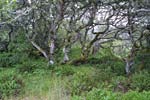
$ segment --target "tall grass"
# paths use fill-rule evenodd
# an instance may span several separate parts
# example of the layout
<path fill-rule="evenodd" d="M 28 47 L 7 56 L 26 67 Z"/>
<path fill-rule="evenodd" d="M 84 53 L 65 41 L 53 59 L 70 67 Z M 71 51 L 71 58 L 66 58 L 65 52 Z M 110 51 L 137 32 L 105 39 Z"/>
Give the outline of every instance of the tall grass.
<path fill-rule="evenodd" d="M 64 87 L 64 86 L 66 79 L 64 78 L 58 77 L 49 73 L 44 72 L 46 73 L 44 74 L 43 72 L 43 75 L 34 74 L 28 76 L 28 79 L 23 80 L 26 81 L 24 92 L 20 97 L 14 97 L 6 98 L 3 100 L 70 100 L 70 95 L 69 95 Z"/>

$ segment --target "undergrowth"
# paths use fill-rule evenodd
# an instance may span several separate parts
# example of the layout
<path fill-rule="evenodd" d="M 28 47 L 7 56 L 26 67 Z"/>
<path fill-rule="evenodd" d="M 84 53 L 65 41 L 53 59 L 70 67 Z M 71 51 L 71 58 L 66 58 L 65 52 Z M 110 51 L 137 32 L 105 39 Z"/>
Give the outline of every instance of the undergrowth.
<path fill-rule="evenodd" d="M 0 83 L 0 98 L 5 98 L 5 100 L 148 100 L 145 98 L 150 98 L 149 95 L 150 85 L 149 78 L 150 74 L 148 68 L 148 60 L 146 60 L 146 64 L 143 64 L 143 66 L 147 66 L 139 70 L 135 70 L 136 66 L 134 66 L 132 70 L 134 70 L 130 78 L 127 77 L 124 70 L 125 63 L 119 58 L 115 56 L 111 53 L 106 53 L 106 50 L 103 54 L 103 52 L 98 53 L 95 58 L 91 56 L 90 58 L 82 62 L 77 63 L 73 64 L 64 64 L 66 65 L 57 64 L 52 66 L 48 66 L 46 61 L 40 57 L 38 59 L 35 57 L 30 58 L 30 54 L 25 54 L 19 53 L 15 55 L 11 53 L 4 53 L 0 54 Z M 79 58 L 79 55 L 75 54 L 80 52 L 75 50 L 74 54 L 74 58 Z M 136 62 L 140 62 L 140 57 L 139 59 L 137 55 Z M 26 56 L 20 56 L 24 54 Z"/>

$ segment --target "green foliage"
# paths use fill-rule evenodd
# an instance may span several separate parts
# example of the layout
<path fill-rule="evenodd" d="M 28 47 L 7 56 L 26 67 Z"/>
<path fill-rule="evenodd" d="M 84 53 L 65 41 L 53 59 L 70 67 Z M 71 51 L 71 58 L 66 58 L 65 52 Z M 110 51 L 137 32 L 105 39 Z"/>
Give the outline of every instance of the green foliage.
<path fill-rule="evenodd" d="M 88 68 L 84 68 L 85 71 L 81 70 L 83 69 L 77 69 L 81 71 L 78 71 L 70 77 L 67 83 L 67 87 L 73 96 L 74 94 L 77 95 L 82 95 L 80 94 L 85 93 L 91 90 L 92 88 L 97 87 L 104 87 L 102 88 L 110 86 L 108 83 L 110 82 L 112 77 L 116 75 L 114 74 L 109 70 L 111 69 L 101 69 L 103 70 L 98 69 L 94 69 L 90 68 L 87 70 L 86 69 Z"/>
<path fill-rule="evenodd" d="M 36 67 L 35 64 L 30 61 L 25 62 L 22 64 L 17 66 L 19 67 L 17 67 L 19 72 L 24 73 L 30 73 L 31 72 L 32 73 Z"/>
<path fill-rule="evenodd" d="M 118 75 L 125 75 L 125 71 L 124 66 L 125 68 L 125 63 L 118 57 L 112 54 L 110 50 L 109 49 L 105 49 L 103 50 L 96 55 L 95 57 L 91 56 L 90 58 L 85 60 L 79 59 L 73 61 L 72 64 L 77 66 L 85 64 L 83 65 L 87 64 L 85 65 L 95 66 L 100 69 L 108 69 L 106 68 L 111 69 L 109 70 L 113 73 L 116 73 Z"/>
<path fill-rule="evenodd" d="M 106 68 L 110 67 L 113 73 L 116 73 L 118 75 L 125 75 L 125 70 L 124 69 L 125 65 L 123 61 L 118 57 L 114 55 L 110 49 L 102 49 L 100 53 L 99 51 L 100 58 L 99 56 L 99 62 L 97 66 L 96 64 L 97 67 L 102 68 Z"/>
<path fill-rule="evenodd" d="M 119 92 L 124 93 L 128 92 L 129 89 L 130 91 L 130 84 L 127 77 L 123 76 L 116 76 L 118 77 L 113 77 L 111 81 L 111 82 L 113 89 L 114 92 Z"/>
<path fill-rule="evenodd" d="M 125 66 L 123 62 L 124 61 L 122 61 L 118 58 L 107 56 L 103 57 L 102 56 L 99 60 L 99 63 L 95 65 L 97 66 L 95 67 L 97 67 L 101 69 L 105 69 L 110 68 L 110 71 L 117 74 L 118 75 L 125 75 L 125 73 L 124 66 Z"/>
<path fill-rule="evenodd" d="M 13 37 L 16 39 L 13 39 L 10 43 L 8 47 L 9 51 L 14 52 L 19 52 L 23 53 L 24 52 L 25 54 L 25 51 L 28 55 L 31 51 L 32 53 L 33 47 L 32 46 L 25 36 L 26 35 L 22 33 L 23 30 L 18 31 L 21 33 L 15 35 L 17 36 Z"/>
<path fill-rule="evenodd" d="M 71 48 L 70 53 L 69 51 L 69 56 L 71 60 L 74 60 L 80 58 L 81 48 L 79 46 L 78 48 L 76 44 L 76 47 Z"/>
<path fill-rule="evenodd" d="M 11 70 L 5 70 L 7 71 L 0 72 L 0 94 L 2 98 L 8 96 L 12 95 L 16 95 L 16 96 L 20 93 L 23 86 L 23 83 L 21 77 L 19 75 L 18 76 L 14 70 L 10 69 Z"/>
<path fill-rule="evenodd" d="M 95 84 L 93 83 L 95 83 L 93 78 L 89 73 L 89 75 L 85 73 L 79 72 L 78 72 L 72 76 L 67 85 L 66 85 L 69 90 L 71 93 L 71 94 L 80 95 L 81 95 L 82 92 L 86 92 L 92 89 L 92 86 L 93 88 Z"/>
<path fill-rule="evenodd" d="M 139 72 L 133 73 L 130 82 L 128 80 L 125 76 L 124 67 L 125 66 L 122 60 L 115 56 L 110 53 L 106 54 L 103 54 L 100 58 L 96 58 L 92 57 L 82 62 L 77 66 L 69 65 L 55 65 L 52 70 L 49 69 L 45 60 L 40 58 L 32 57 L 34 56 L 29 56 L 31 52 L 27 53 L 23 53 L 23 49 L 17 53 L 4 53 L 0 54 L 0 59 L 2 59 L 0 65 L 3 67 L 10 67 L 15 66 L 18 72 L 20 73 L 24 73 L 25 78 L 24 81 L 26 81 L 26 88 L 25 90 L 21 90 L 23 86 L 23 83 L 15 71 L 12 72 L 8 72 L 8 74 L 0 74 L 1 75 L 3 75 L 0 80 L 2 83 L 0 91 L 1 92 L 3 96 L 8 96 L 12 94 L 16 94 L 15 95 L 21 91 L 28 91 L 32 90 L 32 92 L 36 94 L 39 90 L 41 92 L 40 93 L 48 91 L 50 85 L 53 80 L 50 79 L 51 75 L 56 77 L 56 79 L 60 76 L 61 79 L 67 78 L 67 81 L 64 83 L 67 91 L 73 96 L 70 100 L 84 100 L 85 97 L 86 99 L 87 100 L 126 100 L 134 98 L 138 99 L 145 98 L 141 95 L 142 93 L 131 92 L 127 93 L 124 95 L 116 93 L 112 93 L 111 91 L 113 90 L 119 92 L 123 92 L 120 90 L 116 90 L 116 88 L 120 82 L 125 89 L 129 90 L 130 89 L 137 90 L 141 91 L 146 90 L 148 91 L 150 88 L 149 82 L 150 84 L 149 78 L 150 74 L 149 71 L 144 70 Z M 147 95 L 146 93 L 142 95 Z M 76 55 L 71 55 L 74 56 L 78 56 Z M 139 60 L 135 61 L 139 62 Z M 60 59 L 61 57 L 57 58 Z M 26 78 L 29 77 L 31 78 Z M 42 78 L 45 77 L 44 79 Z M 43 89 L 44 91 L 41 90 Z"/>
<path fill-rule="evenodd" d="M 0 31 L 0 37 L 2 37 L 2 41 L 6 39 L 6 43 L 2 43 L 1 42 L 2 51 L 9 50 L 7 51 L 11 53 L 0 53 L 0 98 L 12 95 L 17 95 L 21 90 L 23 86 L 23 81 L 25 81 L 26 91 L 30 93 L 26 96 L 34 94 L 38 98 L 39 94 L 43 96 L 46 91 L 48 95 L 54 94 L 54 97 L 49 96 L 49 99 L 54 98 L 54 100 L 64 99 L 60 98 L 69 91 L 73 97 L 71 100 L 137 100 L 146 100 L 150 98 L 150 92 L 143 92 L 139 93 L 138 91 L 150 91 L 150 69 L 150 52 L 148 51 L 142 50 L 138 52 L 135 58 L 135 63 L 132 68 L 133 72 L 129 78 L 129 79 L 125 77 L 125 66 L 124 62 L 113 54 L 110 48 L 112 47 L 115 48 L 119 46 L 119 48 L 114 50 L 118 56 L 125 56 L 128 50 L 132 44 L 131 42 L 139 43 L 144 46 L 147 42 L 150 42 L 146 34 L 143 32 L 136 32 L 137 27 L 142 27 L 137 30 L 138 31 L 143 27 L 142 31 L 147 23 L 140 21 L 140 22 L 144 24 L 138 25 L 134 25 L 133 30 L 135 30 L 132 35 L 134 40 L 138 37 L 142 38 L 135 41 L 128 41 L 120 38 L 125 38 L 123 33 L 115 34 L 118 30 L 114 30 L 107 33 L 110 28 L 106 27 L 106 32 L 101 32 L 95 33 L 93 26 L 99 24 L 103 24 L 98 22 L 97 11 L 100 15 L 101 10 L 106 7 L 105 11 L 101 14 L 108 16 L 108 18 L 100 18 L 103 20 L 100 22 L 108 22 L 112 21 L 113 15 L 109 14 L 109 17 L 108 15 L 109 10 L 113 10 L 114 14 L 122 15 L 122 13 L 127 11 L 130 9 L 139 10 L 143 9 L 143 8 L 147 10 L 149 2 L 148 0 L 134 0 L 131 2 L 128 0 L 80 0 L 73 1 L 67 0 L 64 3 L 64 0 L 35 0 L 30 3 L 23 2 L 17 5 L 16 0 L 0 0 L 0 9 L 1 13 L 0 20 Z M 62 49 L 65 44 L 65 40 L 71 36 L 70 40 L 68 40 L 68 45 L 74 44 L 73 41 L 78 42 L 76 47 L 71 49 L 69 53 L 69 58 L 72 60 L 79 58 L 82 50 L 80 49 L 89 49 L 89 53 L 94 44 L 100 38 L 100 46 L 108 49 L 102 49 L 95 55 L 89 55 L 90 58 L 76 60 L 73 64 L 78 66 L 62 65 L 56 66 L 62 60 L 63 56 Z M 54 70 L 49 70 L 45 61 L 38 58 L 42 55 L 39 50 L 35 50 L 28 39 L 34 40 L 48 55 L 51 58 L 49 47 L 50 47 L 50 39 L 54 39 L 55 47 L 55 51 L 53 59 L 56 64 L 49 67 Z M 117 93 L 112 93 L 112 88 L 116 88 L 120 82 L 123 87 L 128 89 L 130 88 L 136 91 L 130 91 L 125 94 Z M 128 17 L 133 17 L 137 19 L 135 23 L 139 23 L 139 19 L 136 15 L 132 14 L 129 10 Z M 10 25 L 13 26 L 13 31 L 11 35 L 11 42 L 7 43 L 10 38 L 8 35 L 10 31 Z M 92 33 L 95 34 L 95 38 L 90 38 L 88 33 L 92 30 L 93 29 Z M 85 23 L 81 16 L 87 16 L 89 20 Z M 102 26 L 99 30 L 104 31 L 105 25 L 99 25 Z M 90 11 L 88 10 L 92 10 L 92 14 L 87 15 L 86 11 Z M 140 16 L 141 19 L 147 20 L 144 13 L 144 16 Z M 116 42 L 109 43 L 107 40 L 115 40 Z M 68 90 L 64 89 L 64 81 L 65 81 L 67 89 Z M 5 67 L 15 67 L 16 69 L 9 68 L 9 70 Z M 106 23 L 108 26 L 110 25 L 110 23 Z M 131 25 L 127 25 L 126 29 Z M 20 77 L 21 73 L 24 77 Z M 67 77 L 67 81 L 63 80 Z M 123 19 L 117 19 L 121 21 Z M 69 34 L 70 36 L 64 36 Z M 89 46 L 85 45 L 89 43 Z M 122 52 L 126 52 L 123 55 Z M 21 14 L 22 10 L 24 12 Z M 122 32 L 125 30 L 120 30 Z M 125 46 L 127 42 L 127 47 Z M 128 88 L 128 84 L 130 85 Z M 59 95 L 57 98 L 57 94 Z"/>
<path fill-rule="evenodd" d="M 9 49 L 8 53 L 5 52 L 0 54 L 0 67 L 12 67 L 18 65 L 16 64 L 21 64 L 29 59 L 28 56 L 29 58 L 30 51 L 32 51 L 32 48 L 28 41 L 27 41 L 25 36 L 23 34 L 17 35 L 15 33 L 14 37 L 15 35 L 15 39 L 14 39 L 10 42 L 8 46 L 8 51 Z"/>
<path fill-rule="evenodd" d="M 132 91 L 128 92 L 126 94 L 122 95 L 120 99 L 118 100 L 149 100 L 150 96 L 150 92 L 144 92 L 146 91 L 143 92 Z"/>
<path fill-rule="evenodd" d="M 125 75 L 125 64 L 121 61 L 114 61 L 114 65 L 113 63 L 110 65 L 112 69 L 112 71 L 118 75 Z"/>
<path fill-rule="evenodd" d="M 75 69 L 71 66 L 67 65 L 63 65 L 65 66 L 56 67 L 54 70 L 57 76 L 66 76 L 73 75 L 75 73 Z"/>
<path fill-rule="evenodd" d="M 4 53 L 0 54 L 0 67 L 11 67 L 17 64 L 24 62 L 26 60 L 27 56 L 26 54 L 16 53 Z"/>
<path fill-rule="evenodd" d="M 116 76 L 116 74 L 112 72 L 109 66 L 107 67 L 109 68 L 103 69 L 99 69 L 95 70 L 95 72 L 94 79 L 95 77 L 97 81 L 98 80 L 101 82 L 106 82 L 104 81 L 110 82 L 111 78 Z"/>
<path fill-rule="evenodd" d="M 123 76 L 115 76 L 117 77 L 113 77 L 111 83 L 112 81 L 112 83 L 115 87 L 119 84 L 117 83 L 123 83 L 125 85 L 129 84 L 127 83 L 127 79 L 128 81 L 127 77 Z"/>
<path fill-rule="evenodd" d="M 146 90 L 149 91 L 150 89 L 150 73 L 146 70 L 142 70 L 144 71 L 136 72 L 136 73 L 132 75 L 131 82 L 131 87 L 134 89 L 136 89 L 140 91 Z"/>
<path fill-rule="evenodd" d="M 88 93 L 86 99 L 87 100 L 117 100 L 117 94 L 112 92 L 113 91 L 109 91 L 100 89 L 94 89 Z"/>
<path fill-rule="evenodd" d="M 73 96 L 71 100 L 86 100 L 84 99 L 89 100 L 149 100 L 150 96 L 150 92 L 144 92 L 130 91 L 125 94 L 118 93 L 114 93 L 114 92 L 102 89 L 98 89 L 94 88 L 94 89 L 91 90 L 93 91 L 88 92 L 86 96 Z"/>
<path fill-rule="evenodd" d="M 54 56 L 55 59 L 53 59 L 57 62 L 55 63 L 60 63 L 62 61 L 63 55 L 61 47 L 57 46 L 57 49 L 55 51 L 55 56 L 54 54 L 55 58 Z M 57 42 L 59 42 L 58 40 Z"/>
<path fill-rule="evenodd" d="M 54 80 L 53 78 L 52 80 L 51 72 L 46 70 L 39 69 L 35 69 L 33 73 L 26 73 L 25 76 L 25 86 L 24 90 L 27 95 L 27 96 L 31 94 L 34 95 L 32 94 L 36 95 L 40 95 L 40 94 L 48 92 L 48 91 L 51 86 L 51 82 L 55 81 Z"/>
<path fill-rule="evenodd" d="M 149 68 L 150 64 L 149 61 L 150 63 L 150 51 L 145 49 L 143 50 L 139 50 L 141 51 L 137 52 L 137 56 L 136 54 L 134 61 L 135 59 L 135 65 L 134 63 L 133 70 L 134 72 L 143 70 L 144 69 L 148 70 L 149 72 L 150 70 L 150 66 Z"/>
<path fill-rule="evenodd" d="M 114 54 L 113 54 L 111 49 L 107 48 L 108 49 L 100 49 L 100 51 L 97 55 L 93 55 L 97 57 L 97 58 L 106 57 L 106 56 L 109 57 L 108 56 L 112 58 L 113 56 L 114 58 Z M 115 58 L 116 58 L 116 57 L 115 56 Z M 108 59 L 109 59 L 110 58 L 108 58 Z"/>
<path fill-rule="evenodd" d="M 66 87 L 69 92 L 73 95 L 75 94 L 77 95 L 81 95 L 81 93 L 86 92 L 92 89 L 92 87 L 94 87 L 97 83 L 95 82 L 96 84 L 94 84 L 94 81 L 93 77 L 94 73 L 93 74 L 94 70 L 94 69 L 90 67 L 86 67 L 80 66 L 78 69 L 76 66 L 76 72 L 71 76 L 69 76 L 68 81 L 66 83 Z"/>
<path fill-rule="evenodd" d="M 43 70 L 47 69 L 48 71 L 47 66 L 47 64 L 45 60 L 41 59 L 38 59 L 38 60 L 27 58 L 29 59 L 25 61 L 20 64 L 16 65 L 17 70 L 21 73 L 33 73 L 37 70 L 40 69 L 38 70 Z"/>
<path fill-rule="evenodd" d="M 83 100 L 85 99 L 81 96 L 73 95 L 75 96 L 72 96 L 71 100 Z"/>
<path fill-rule="evenodd" d="M 12 66 L 12 62 L 10 58 L 12 55 L 10 54 L 0 54 L 0 67 L 10 67 L 11 64 Z"/>

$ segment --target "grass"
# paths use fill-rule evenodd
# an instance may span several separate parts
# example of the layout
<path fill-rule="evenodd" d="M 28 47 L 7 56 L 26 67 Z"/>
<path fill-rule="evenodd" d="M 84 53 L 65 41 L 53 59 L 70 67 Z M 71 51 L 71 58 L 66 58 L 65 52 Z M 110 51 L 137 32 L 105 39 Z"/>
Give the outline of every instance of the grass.
<path fill-rule="evenodd" d="M 14 96 L 7 98 L 4 99 L 7 100 L 70 100 L 70 95 L 68 94 L 67 93 L 64 86 L 65 82 L 66 79 L 61 77 L 57 77 L 54 73 L 53 75 L 49 70 L 49 72 L 45 70 L 44 69 L 42 73 L 42 69 L 41 72 L 38 72 L 33 74 L 29 74 L 23 75 L 24 77 L 25 86 L 23 91 L 25 92 L 21 93 L 18 97 L 12 97 Z"/>
<path fill-rule="evenodd" d="M 98 82 L 99 79 L 108 78 L 105 76 L 98 76 L 102 74 L 104 72 L 96 73 L 99 68 L 89 65 L 86 64 L 86 65 L 75 66 L 71 65 L 63 65 L 58 67 L 54 66 L 56 67 L 53 69 L 40 69 L 42 68 L 33 69 L 35 70 L 31 73 L 19 73 L 16 66 L 16 70 L 15 68 L 7 68 L 1 69 L 1 73 L 0 74 L 6 74 L 12 72 L 21 76 L 24 83 L 24 86 L 21 93 L 17 96 L 6 97 L 4 100 L 84 100 L 84 98 L 95 98 L 97 97 L 91 97 L 94 96 L 96 96 L 97 92 L 97 90 L 86 91 L 86 92 L 81 90 L 81 94 L 82 93 L 80 96 L 76 95 L 71 95 L 66 86 L 69 79 L 70 78 L 74 78 L 78 80 L 72 80 L 72 82 L 89 82 L 95 77 L 99 78 L 98 79 L 98 80 L 94 82 Z M 101 86 L 97 87 L 94 88 L 101 90 L 103 94 L 103 90 L 104 88 L 107 94 L 113 93 L 108 91 L 113 90 L 109 86 L 114 83 L 109 83 L 105 84 L 105 80 L 104 82 L 97 83 Z M 130 96 L 131 100 L 135 100 L 131 98 L 133 98 L 137 95 L 140 95 L 139 99 L 140 98 L 145 97 L 141 95 L 143 94 L 136 93 L 136 92 Z M 85 77 L 80 77 L 83 75 L 88 75 Z M 118 76 L 112 76 L 112 79 L 116 77 Z M 113 94 L 107 96 L 110 98 L 109 96 L 114 96 Z M 65 73 L 70 73 L 71 71 L 71 74 L 67 74 Z M 84 84 L 80 83 L 78 83 L 82 85 Z M 86 79 L 90 79 L 91 80 L 86 80 Z M 92 99 L 87 99 L 90 100 L 94 100 Z M 109 99 L 112 100 L 116 100 L 114 99 Z M 124 97 L 122 94 L 121 96 Z M 128 98 L 126 95 L 125 97 Z M 122 79 L 123 78 L 119 79 L 122 80 Z M 130 93 L 127 94 L 130 95 Z M 92 93 L 92 95 L 91 94 L 89 93 Z"/>
<path fill-rule="evenodd" d="M 13 96 L 9 97 L 5 97 L 5 99 L 3 100 L 71 100 L 71 95 L 67 89 L 66 88 L 66 84 L 68 81 L 69 77 L 73 77 L 70 75 L 64 73 L 68 73 L 73 70 L 75 74 L 76 73 L 83 73 L 87 74 L 94 73 L 95 68 L 92 67 L 87 65 L 81 65 L 77 67 L 78 66 L 66 65 L 62 65 L 64 66 L 54 67 L 56 68 L 52 70 L 50 69 L 43 69 L 36 67 L 38 68 L 33 70 L 35 71 L 31 73 L 26 72 L 22 73 L 23 72 L 19 73 L 17 68 L 19 67 L 13 68 L 4 68 L 2 72 L 4 74 L 10 73 L 12 71 L 17 74 L 21 76 L 24 83 L 24 86 L 22 92 L 17 97 Z M 62 74 L 58 75 L 58 72 L 62 72 Z"/>
<path fill-rule="evenodd" d="M 109 53 L 105 50 L 105 52 L 101 52 L 96 55 L 96 59 L 91 58 L 91 60 L 84 64 L 80 64 L 76 66 L 67 64 L 65 65 L 60 65 L 58 64 L 53 66 L 47 67 L 47 65 L 46 61 L 40 58 L 41 59 L 33 59 L 27 60 L 22 63 L 13 66 L 13 69 L 11 66 L 7 68 L 0 68 L 0 77 L 4 77 L 3 76 L 8 74 L 8 76 L 13 75 L 13 74 L 19 76 L 23 83 L 23 86 L 21 92 L 16 96 L 13 95 L 9 96 L 5 96 L 5 100 L 86 100 L 83 98 L 97 98 L 97 94 L 111 94 L 107 97 L 112 98 L 110 97 L 114 95 L 113 94 L 111 95 L 113 88 L 114 90 L 114 86 L 117 86 L 120 81 L 126 88 L 127 86 L 126 77 L 123 71 L 124 71 L 124 64 L 116 57 Z M 70 60 L 73 60 L 80 57 L 79 53 L 80 51 L 73 49 L 70 55 L 72 59 Z M 131 93 L 131 94 L 127 92 L 130 97 L 130 100 L 134 100 L 135 95 L 140 95 L 139 99 L 140 98 L 143 98 L 141 94 L 138 91 L 134 90 L 135 92 Z M 80 94 L 76 95 L 75 93 L 70 93 L 73 91 L 74 91 Z M 125 96 L 125 100 L 128 100 L 128 96 Z M 28 69 L 31 67 L 32 71 Z M 95 100 L 93 99 L 86 99 L 89 100 Z M 136 83 L 137 83 L 141 81 L 136 81 Z M 111 100 L 115 100 L 116 99 L 109 99 Z M 96 97 L 92 97 L 95 96 L 96 94 Z M 145 76 L 144 79 L 146 78 Z M 92 88 L 97 88 L 95 89 Z"/>
<path fill-rule="evenodd" d="M 37 78 L 35 82 L 37 82 L 39 83 L 34 83 L 34 82 L 29 85 L 27 85 L 31 87 L 31 88 L 26 90 L 26 94 L 25 92 L 26 96 L 24 97 L 29 96 L 29 98 L 31 98 L 30 100 L 34 99 L 37 100 L 69 100 L 69 95 L 67 95 L 64 87 L 64 80 L 60 78 L 57 77 L 57 79 L 55 76 L 52 78 L 45 77 L 41 79 L 38 79 L 38 82 L 37 80 Z M 31 84 L 33 86 L 30 86 Z"/>

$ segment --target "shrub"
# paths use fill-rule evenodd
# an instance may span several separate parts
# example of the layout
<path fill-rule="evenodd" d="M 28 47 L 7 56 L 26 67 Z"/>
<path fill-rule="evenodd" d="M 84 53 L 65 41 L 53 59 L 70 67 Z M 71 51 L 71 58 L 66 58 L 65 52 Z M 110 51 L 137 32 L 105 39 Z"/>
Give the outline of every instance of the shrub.
<path fill-rule="evenodd" d="M 72 95 L 76 94 L 74 95 L 79 95 L 83 92 L 87 92 L 87 91 L 91 90 L 92 86 L 93 88 L 95 84 L 93 83 L 95 83 L 93 77 L 92 76 L 85 73 L 79 72 L 78 72 L 74 74 L 68 82 L 66 86 L 67 86 L 67 90 L 68 88 Z"/>
<path fill-rule="evenodd" d="M 36 64 L 34 64 L 34 63 L 30 61 L 25 61 L 27 62 L 23 62 L 23 64 L 18 65 L 17 69 L 18 69 L 19 72 L 24 73 L 31 73 L 35 71 L 33 70 L 37 68 Z"/>
<path fill-rule="evenodd" d="M 150 96 L 150 92 L 144 92 L 130 91 L 124 94 L 118 93 L 114 93 L 114 92 L 102 89 L 97 89 L 95 88 L 93 89 L 85 95 L 80 96 L 74 95 L 76 96 L 73 96 L 71 100 L 149 100 Z"/>
<path fill-rule="evenodd" d="M 149 100 L 150 96 L 150 92 L 139 92 L 135 91 L 131 91 L 129 92 L 125 93 L 127 94 L 122 95 L 120 99 L 118 100 Z"/>
<path fill-rule="evenodd" d="M 12 67 L 16 65 L 17 64 L 19 64 L 23 62 L 27 59 L 28 55 L 20 53 L 3 53 L 1 54 L 0 55 L 0 67 Z"/>
<path fill-rule="evenodd" d="M 88 93 L 86 97 L 86 100 L 117 100 L 117 94 L 112 92 L 113 91 L 109 91 L 100 89 L 94 89 Z"/>
<path fill-rule="evenodd" d="M 144 71 L 136 72 L 136 73 L 132 75 L 131 81 L 131 85 L 132 89 L 136 89 L 140 91 L 146 90 L 149 91 L 150 89 L 150 73 L 146 70 L 142 70 Z"/>
<path fill-rule="evenodd" d="M 108 83 L 112 80 L 110 79 L 115 75 L 109 71 L 111 70 L 109 69 L 105 69 L 101 70 L 95 69 L 96 70 L 89 69 L 93 71 L 89 72 L 91 71 L 87 72 L 79 71 L 74 74 L 67 83 L 67 87 L 73 96 L 74 94 L 77 95 L 82 95 L 80 94 L 85 93 L 91 90 L 92 88 L 101 86 L 102 87 L 106 87 L 110 84 L 106 84 Z"/>
<path fill-rule="evenodd" d="M 19 75 L 16 74 L 15 71 L 11 69 L 12 70 L 5 71 L 0 73 L 0 90 L 1 96 L 2 98 L 7 96 L 14 95 L 18 95 L 20 93 L 23 86 L 23 84 L 22 80 L 19 76 Z"/>
<path fill-rule="evenodd" d="M 110 82 L 111 80 L 111 78 L 116 76 L 116 74 L 112 72 L 112 70 L 108 65 L 107 67 L 109 68 L 103 69 L 97 69 L 96 68 L 95 73 L 93 77 L 97 80 L 99 80 L 99 82 L 107 82 L 105 81 Z"/>
<path fill-rule="evenodd" d="M 125 75 L 125 64 L 121 61 L 112 61 L 114 62 L 110 64 L 112 65 L 110 65 L 113 72 L 117 74 L 118 75 Z"/>
<path fill-rule="evenodd" d="M 67 65 L 63 65 L 65 66 L 58 67 L 57 66 L 54 70 L 56 74 L 56 75 L 61 76 L 66 76 L 73 75 L 75 73 L 75 69 L 71 66 Z"/>
<path fill-rule="evenodd" d="M 123 62 L 123 60 L 122 62 L 119 58 L 115 57 L 114 57 L 105 56 L 101 58 L 100 57 L 99 62 L 96 66 L 97 68 L 104 69 L 110 68 L 111 70 L 110 71 L 117 74 L 118 75 L 125 75 L 125 73 L 124 66 L 125 66 Z"/>
<path fill-rule="evenodd" d="M 71 100 L 83 100 L 85 99 L 81 96 L 73 95 L 75 96 L 72 96 Z"/>
<path fill-rule="evenodd" d="M 26 52 L 34 48 L 32 46 L 30 43 L 27 39 L 25 35 L 26 34 L 16 34 L 14 38 L 16 39 L 14 39 L 9 43 L 8 48 L 9 51 L 13 52 L 26 53 L 24 52 L 28 53 L 30 52 Z M 21 32 L 20 33 L 23 31 L 21 30 L 20 29 Z"/>
<path fill-rule="evenodd" d="M 10 57 L 12 57 L 12 54 L 11 54 L 4 53 L 0 54 L 0 67 L 10 67 L 12 64 L 11 60 L 10 62 Z"/>
<path fill-rule="evenodd" d="M 145 69 L 149 71 L 150 73 L 150 66 L 149 68 L 150 64 L 149 61 L 150 63 L 150 51 L 146 50 L 143 49 L 143 50 L 137 52 L 137 53 L 134 59 L 135 63 L 132 69 L 134 71 L 132 72 L 137 72 Z"/>
<path fill-rule="evenodd" d="M 72 63 L 74 65 L 79 65 L 77 66 L 84 64 L 93 66 L 93 65 L 100 69 L 105 69 L 110 68 L 111 70 L 110 71 L 117 74 L 118 75 L 125 75 L 125 67 L 124 69 L 125 65 L 122 60 L 118 58 L 114 56 L 115 57 L 107 56 L 103 56 L 105 57 L 97 58 L 90 58 L 85 60 L 81 59 L 74 60 Z"/>
<path fill-rule="evenodd" d="M 119 92 L 126 93 L 129 89 L 130 88 L 129 85 L 130 87 L 127 77 L 122 76 L 118 76 L 111 79 L 113 80 L 111 82 L 113 86 L 113 91 L 115 92 Z"/>

